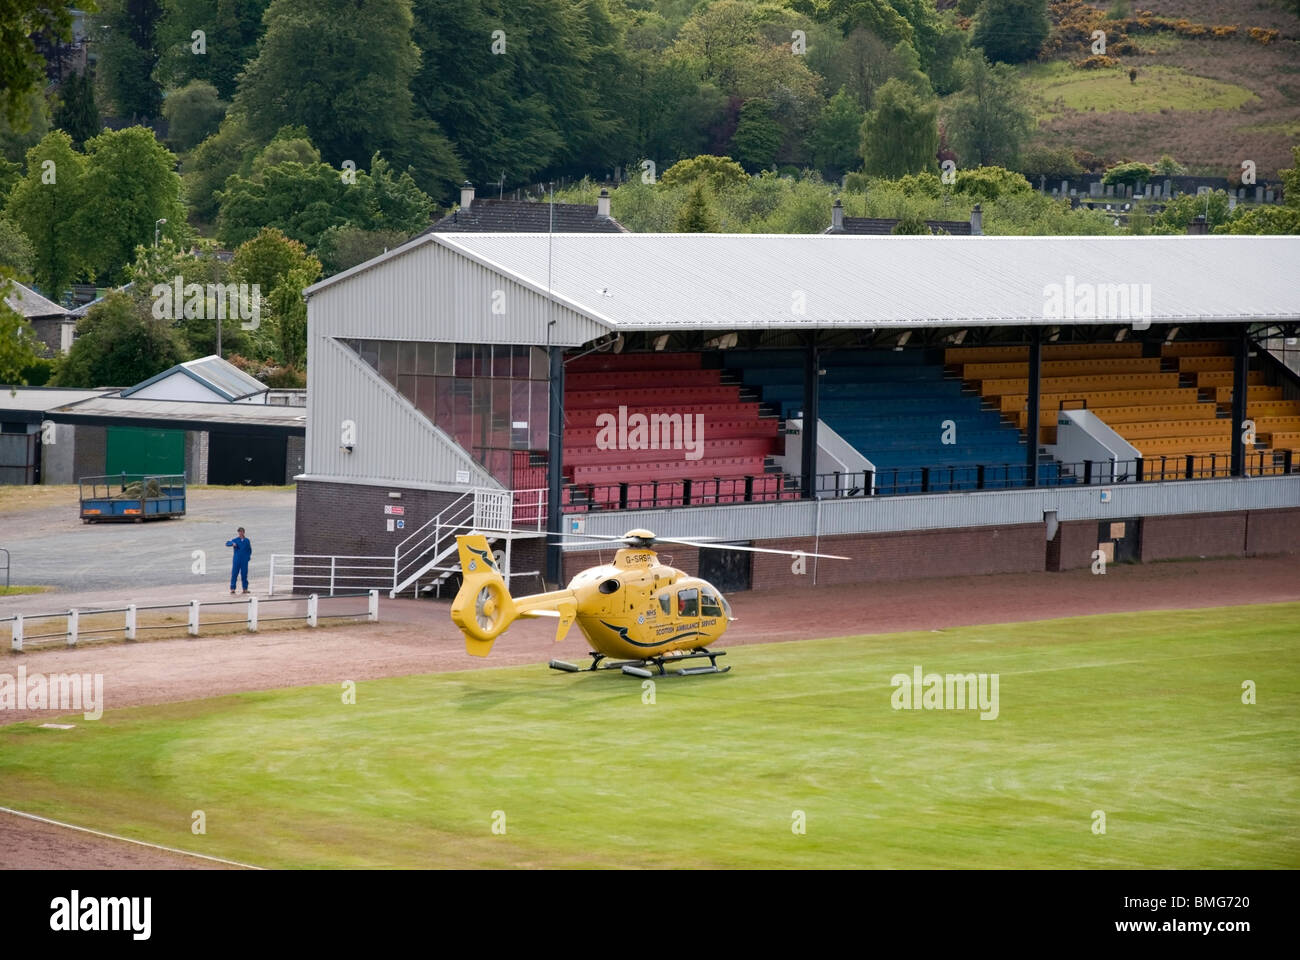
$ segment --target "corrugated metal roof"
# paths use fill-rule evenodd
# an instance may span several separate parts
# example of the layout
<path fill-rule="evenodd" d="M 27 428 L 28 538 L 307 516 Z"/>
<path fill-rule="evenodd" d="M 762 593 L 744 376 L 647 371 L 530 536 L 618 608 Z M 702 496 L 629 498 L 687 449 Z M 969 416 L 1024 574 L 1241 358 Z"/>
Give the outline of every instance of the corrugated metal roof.
<path fill-rule="evenodd" d="M 49 417 L 56 422 L 85 422 L 91 419 L 149 421 L 168 424 L 229 425 L 235 427 L 275 427 L 298 433 L 304 432 L 306 418 L 303 408 L 272 405 L 217 402 L 135 399 L 109 395 L 93 397 L 48 410 Z"/>
<path fill-rule="evenodd" d="M 263 383 L 244 371 L 215 354 L 185 362 L 185 367 L 204 380 L 236 398 L 240 398 L 266 392 L 269 388 Z"/>
<path fill-rule="evenodd" d="M 444 244 L 561 299 L 597 321 L 626 330 L 874 327 L 932 325 L 1024 325 L 1062 322 L 1044 314 L 1047 285 L 1149 284 L 1153 323 L 1300 318 L 1300 285 L 1293 280 L 1300 265 L 1300 236 L 1037 237 L 658 234 L 435 234 L 423 239 Z"/>
<path fill-rule="evenodd" d="M 0 411 L 17 411 L 34 412 L 50 410 L 70 404 L 115 392 L 102 390 L 82 389 L 17 388 L 12 391 L 8 389 L 0 389 Z"/>
<path fill-rule="evenodd" d="M 231 402 L 267 392 L 269 388 L 265 384 L 214 354 L 175 365 L 142 382 L 122 391 L 122 396 L 127 397 L 177 373 L 190 377 Z"/>

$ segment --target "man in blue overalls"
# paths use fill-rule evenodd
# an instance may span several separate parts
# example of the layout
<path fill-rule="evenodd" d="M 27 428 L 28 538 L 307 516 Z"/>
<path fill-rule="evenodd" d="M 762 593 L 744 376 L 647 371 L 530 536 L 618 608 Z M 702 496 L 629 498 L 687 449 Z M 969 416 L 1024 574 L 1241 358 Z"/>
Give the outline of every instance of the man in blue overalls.
<path fill-rule="evenodd" d="M 236 537 L 226 542 L 225 546 L 234 547 L 230 587 L 230 591 L 233 596 L 236 592 L 236 577 L 242 577 L 243 594 L 248 594 L 248 568 L 251 555 L 251 541 L 245 537 L 245 531 L 242 527 L 238 529 Z"/>

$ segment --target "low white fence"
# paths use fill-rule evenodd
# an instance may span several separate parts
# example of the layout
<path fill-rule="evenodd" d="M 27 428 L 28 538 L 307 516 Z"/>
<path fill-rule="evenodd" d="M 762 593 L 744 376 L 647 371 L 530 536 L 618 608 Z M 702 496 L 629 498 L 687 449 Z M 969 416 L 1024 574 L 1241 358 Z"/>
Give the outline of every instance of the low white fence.
<path fill-rule="evenodd" d="M 363 617 L 370 622 L 378 622 L 378 590 L 336 595 L 329 599 L 366 598 L 365 611 L 321 612 L 321 597 L 314 593 L 306 596 L 260 599 L 252 595 L 246 599 L 146 605 L 129 604 L 122 607 L 80 609 L 38 614 L 16 614 L 0 618 L 0 624 L 11 623 L 11 650 L 21 652 L 27 642 L 47 643 L 62 640 L 68 647 L 75 647 L 80 639 L 137 639 L 141 630 L 179 629 L 180 622 L 141 623 L 140 613 L 161 610 L 187 611 L 187 636 L 197 637 L 204 627 L 243 625 L 250 632 L 256 632 L 262 623 L 293 620 L 306 622 L 308 627 L 317 627 L 322 619 L 357 619 Z M 202 620 L 203 610 L 232 606 L 244 608 L 243 615 L 232 619 Z M 263 609 L 274 604 L 306 605 L 304 611 L 268 616 Z M 63 622 L 63 630 L 35 633 L 29 631 L 29 625 L 51 620 Z M 122 622 L 83 626 L 82 618 L 110 618 L 122 614 Z M 50 631 L 48 626 L 37 628 Z"/>

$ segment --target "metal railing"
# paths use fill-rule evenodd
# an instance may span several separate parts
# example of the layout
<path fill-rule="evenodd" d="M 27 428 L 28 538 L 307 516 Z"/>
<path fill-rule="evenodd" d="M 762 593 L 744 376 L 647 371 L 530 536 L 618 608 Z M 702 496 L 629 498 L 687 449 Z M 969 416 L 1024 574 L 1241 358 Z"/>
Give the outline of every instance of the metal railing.
<path fill-rule="evenodd" d="M 891 468 L 865 472 L 817 474 L 815 488 L 817 496 L 830 498 L 901 495 L 1023 488 L 1029 486 L 1030 468 L 1024 463 L 945 465 Z M 1091 460 L 1076 462 L 1045 461 L 1039 464 L 1037 486 L 1108 485 L 1131 482 L 1164 482 L 1231 477 L 1231 457 L 1224 453 L 1153 456 L 1123 460 Z M 1291 450 L 1279 451 L 1279 460 L 1271 450 L 1248 453 L 1245 459 L 1245 473 L 1250 476 L 1274 476 L 1293 473 L 1297 465 Z"/>
<path fill-rule="evenodd" d="M 801 498 L 800 476 L 774 473 L 746 477 L 565 485 L 564 512 L 631 510 L 779 501 Z M 1028 488 L 1031 468 L 1024 462 L 965 465 L 934 465 L 816 474 L 814 489 L 817 498 L 852 498 Z M 1210 479 L 1231 477 L 1231 456 L 1219 452 L 1113 460 L 1066 462 L 1045 460 L 1038 465 L 1037 487 Z M 1300 465 L 1291 450 L 1247 452 L 1244 472 L 1250 476 L 1273 476 L 1295 473 Z"/>
<path fill-rule="evenodd" d="M 356 619 L 364 616 L 368 622 L 378 622 L 378 590 L 335 595 L 334 599 L 366 597 L 366 610 L 328 613 L 321 613 L 319 595 L 260 599 L 254 596 L 238 600 L 203 601 L 195 599 L 182 603 L 119 606 L 87 609 L 77 608 L 49 613 L 19 614 L 0 617 L 0 624 L 10 623 L 11 650 L 21 652 L 26 644 L 60 641 L 73 648 L 81 640 L 116 639 L 119 634 L 126 640 L 136 640 L 142 630 L 181 630 L 181 621 L 165 619 L 151 623 L 139 614 L 164 610 L 185 611 L 184 629 L 189 637 L 199 636 L 204 627 L 245 626 L 248 632 L 257 632 L 261 623 L 303 619 L 309 627 L 317 627 L 321 619 Z M 245 607 L 244 615 L 233 619 L 203 620 L 204 609 L 231 607 Z M 303 612 L 277 616 L 263 616 L 263 605 L 288 603 L 304 605 Z M 62 621 L 62 629 L 39 633 L 31 632 L 30 625 L 45 621 Z M 120 624 L 114 621 L 117 614 L 122 615 Z"/>
<path fill-rule="evenodd" d="M 389 556 L 317 555 L 271 554 L 267 596 L 275 596 L 277 592 L 277 578 L 288 578 L 288 585 L 279 587 L 280 593 L 308 590 L 323 592 L 332 597 L 338 595 L 341 590 L 354 591 L 391 583 L 394 575 L 394 558 Z"/>
<path fill-rule="evenodd" d="M 628 510 L 759 502 L 770 502 L 797 497 L 797 482 L 789 475 L 778 472 L 736 477 L 657 480 L 608 484 L 567 484 L 564 488 L 564 511 Z"/>
<path fill-rule="evenodd" d="M 541 532 L 545 530 L 547 493 L 544 488 L 517 490 L 476 487 L 466 492 L 436 516 L 408 535 L 393 551 L 390 596 L 404 590 L 440 561 L 454 555 L 456 548 L 455 536 L 473 531 L 489 534 L 521 530 Z M 455 567 L 453 563 L 438 569 L 445 572 Z"/>

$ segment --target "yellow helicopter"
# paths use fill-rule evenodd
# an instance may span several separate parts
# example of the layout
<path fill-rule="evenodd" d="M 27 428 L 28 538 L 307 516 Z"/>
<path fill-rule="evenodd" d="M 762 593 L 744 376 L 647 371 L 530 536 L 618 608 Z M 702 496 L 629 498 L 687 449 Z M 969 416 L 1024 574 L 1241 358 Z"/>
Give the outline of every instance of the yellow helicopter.
<path fill-rule="evenodd" d="M 620 538 L 586 535 L 582 538 L 622 542 L 612 563 L 589 568 L 575 575 L 566 589 L 519 597 L 511 596 L 485 537 L 479 533 L 457 537 L 463 582 L 451 606 L 451 619 L 465 636 L 468 654 L 485 658 L 496 639 L 519 617 L 557 617 L 556 643 L 562 640 L 576 620 L 591 647 L 592 664 L 585 668 L 560 660 L 550 660 L 549 667 L 568 672 L 620 669 L 625 674 L 641 677 L 670 674 L 683 675 L 727 672 L 731 667 L 718 667 L 716 660 L 726 652 L 707 649 L 724 634 L 733 616 L 724 595 L 706 581 L 660 563 L 654 546 L 664 543 L 748 552 L 848 560 L 834 555 L 706 543 L 703 539 L 659 539 L 650 530 L 636 529 Z M 708 658 L 709 665 L 667 671 L 666 663 Z"/>

